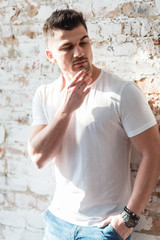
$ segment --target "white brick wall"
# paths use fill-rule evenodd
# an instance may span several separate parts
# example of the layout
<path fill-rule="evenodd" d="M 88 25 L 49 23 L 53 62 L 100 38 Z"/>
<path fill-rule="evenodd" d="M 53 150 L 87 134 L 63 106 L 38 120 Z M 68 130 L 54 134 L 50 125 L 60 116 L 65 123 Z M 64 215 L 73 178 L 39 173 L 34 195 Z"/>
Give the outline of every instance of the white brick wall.
<path fill-rule="evenodd" d="M 41 170 L 36 169 L 29 159 L 27 149 L 27 141 L 31 119 L 31 103 L 33 95 L 36 89 L 40 84 L 50 82 L 57 78 L 60 73 L 59 68 L 48 61 L 44 55 L 45 45 L 44 39 L 42 33 L 42 27 L 46 18 L 49 17 L 53 10 L 70 7 L 82 11 L 87 18 L 87 23 L 90 37 L 92 40 L 92 45 L 94 56 L 94 63 L 103 68 L 114 72 L 125 79 L 137 82 L 151 102 L 153 111 L 160 123 L 160 80 L 159 76 L 160 68 L 160 41 L 159 32 L 160 10 L 160 0 L 105 0 L 101 1 L 95 0 L 62 0 L 58 1 L 20 0 L 16 1 L 2 0 L 0 3 L 0 31 L 1 35 L 0 44 L 0 240 L 42 240 L 44 231 L 43 212 L 48 206 L 54 192 L 55 185 L 54 174 L 54 170 L 51 163 Z M 159 218 L 160 212 L 160 184 L 158 183 L 156 188 L 145 209 L 140 223 L 132 237 L 133 240 L 160 240 L 160 222 Z M 136 173 L 139 162 L 139 156 L 133 151 L 132 158 L 132 170 L 133 180 Z"/>

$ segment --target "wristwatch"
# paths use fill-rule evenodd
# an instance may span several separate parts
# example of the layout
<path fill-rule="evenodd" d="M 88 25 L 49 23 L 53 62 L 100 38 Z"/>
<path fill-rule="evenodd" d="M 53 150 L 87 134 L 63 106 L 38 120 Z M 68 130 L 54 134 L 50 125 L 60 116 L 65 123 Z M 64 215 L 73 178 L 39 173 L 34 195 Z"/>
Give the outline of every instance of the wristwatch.
<path fill-rule="evenodd" d="M 125 206 L 124 209 L 120 214 L 124 221 L 126 226 L 129 228 L 133 228 L 137 225 L 140 218 L 140 217 L 135 214 L 131 211 Z"/>

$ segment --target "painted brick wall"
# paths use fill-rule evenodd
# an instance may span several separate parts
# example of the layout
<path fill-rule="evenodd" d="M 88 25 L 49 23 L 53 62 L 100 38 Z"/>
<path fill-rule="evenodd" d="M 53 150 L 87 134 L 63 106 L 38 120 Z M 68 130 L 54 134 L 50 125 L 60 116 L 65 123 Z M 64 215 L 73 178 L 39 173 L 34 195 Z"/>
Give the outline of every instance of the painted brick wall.
<path fill-rule="evenodd" d="M 82 11 L 87 18 L 87 22 L 92 43 L 94 55 L 94 63 L 98 66 L 115 73 L 127 80 L 135 81 L 146 95 L 159 124 L 160 122 L 160 36 L 159 32 L 160 20 L 160 0 L 100 0 L 102 1 L 94 0 L 61 0 L 57 1 L 41 0 L 0 0 L 0 112 L 0 240 L 42 240 L 44 231 L 43 214 L 49 203 L 54 192 L 55 183 L 54 176 L 54 170 L 51 163 L 47 165 L 44 169 L 39 170 L 32 164 L 27 152 L 27 140 L 31 118 L 31 103 L 33 95 L 36 89 L 40 84 L 50 82 L 57 78 L 60 72 L 57 66 L 50 63 L 46 59 L 44 53 L 45 45 L 42 33 L 42 27 L 45 20 L 54 10 L 64 8 L 71 8 Z M 156 240 L 160 239 L 160 181 L 159 181 L 141 217 L 141 220 L 133 235 L 133 240 Z M 140 159 L 137 153 L 133 150 L 131 167 L 133 180 L 136 174 Z"/>

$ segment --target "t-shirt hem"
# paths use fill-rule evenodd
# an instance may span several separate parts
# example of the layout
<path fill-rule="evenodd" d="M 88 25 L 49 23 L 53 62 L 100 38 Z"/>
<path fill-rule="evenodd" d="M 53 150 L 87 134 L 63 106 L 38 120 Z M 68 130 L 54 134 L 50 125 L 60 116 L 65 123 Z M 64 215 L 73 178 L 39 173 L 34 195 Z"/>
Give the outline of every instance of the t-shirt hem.
<path fill-rule="evenodd" d="M 91 226 L 89 227 L 97 226 L 105 220 L 101 218 L 100 219 L 96 221 L 92 221 L 92 219 L 83 219 L 79 220 L 75 218 L 77 217 L 65 217 L 64 214 L 60 214 L 60 213 L 50 208 L 46 209 L 48 210 L 56 217 L 71 224 L 82 226 L 85 226 L 83 227 L 88 226 L 86 227 Z"/>
<path fill-rule="evenodd" d="M 128 133 L 128 137 L 133 137 L 139 134 L 152 127 L 157 124 L 156 120 L 152 121 L 135 130 Z"/>

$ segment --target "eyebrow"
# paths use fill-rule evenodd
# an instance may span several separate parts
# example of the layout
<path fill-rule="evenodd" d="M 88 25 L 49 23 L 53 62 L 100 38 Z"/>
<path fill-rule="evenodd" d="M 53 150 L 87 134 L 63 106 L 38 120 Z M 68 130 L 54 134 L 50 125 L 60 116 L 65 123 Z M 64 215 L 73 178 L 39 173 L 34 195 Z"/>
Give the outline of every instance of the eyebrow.
<path fill-rule="evenodd" d="M 84 35 L 80 40 L 81 41 L 86 38 L 89 38 L 88 35 Z"/>
<path fill-rule="evenodd" d="M 67 43 L 65 43 L 61 46 L 59 47 L 61 48 L 65 46 L 71 45 L 73 43 L 69 42 Z M 85 39 L 86 38 L 90 39 L 89 38 L 88 35 L 84 35 L 80 40 L 81 41 Z"/>

